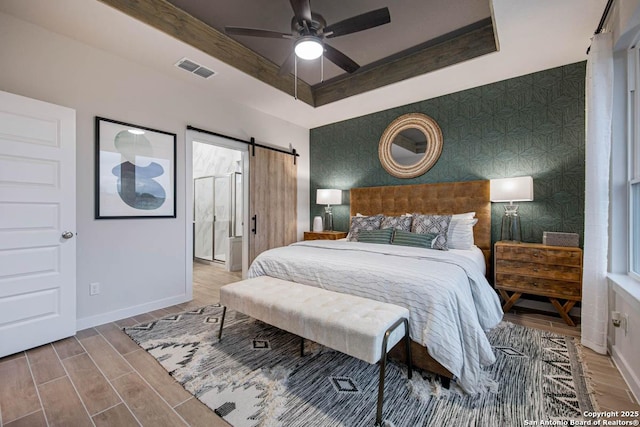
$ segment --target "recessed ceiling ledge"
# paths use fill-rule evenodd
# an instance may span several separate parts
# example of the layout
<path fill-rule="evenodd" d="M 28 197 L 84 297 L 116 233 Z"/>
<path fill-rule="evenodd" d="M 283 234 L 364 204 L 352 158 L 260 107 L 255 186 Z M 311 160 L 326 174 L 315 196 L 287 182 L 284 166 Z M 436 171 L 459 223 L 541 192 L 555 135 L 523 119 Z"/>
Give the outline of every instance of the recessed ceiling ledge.
<path fill-rule="evenodd" d="M 294 92 L 294 77 L 290 75 L 282 76 L 278 74 L 279 66 L 252 51 L 231 38 L 164 0 L 138 0 L 134 2 L 127 0 L 98 0 L 128 15 L 196 48 L 261 81 L 293 96 Z M 310 85 L 303 81 L 298 81 L 297 95 L 298 99 L 312 106 L 314 105 L 313 96 Z"/>

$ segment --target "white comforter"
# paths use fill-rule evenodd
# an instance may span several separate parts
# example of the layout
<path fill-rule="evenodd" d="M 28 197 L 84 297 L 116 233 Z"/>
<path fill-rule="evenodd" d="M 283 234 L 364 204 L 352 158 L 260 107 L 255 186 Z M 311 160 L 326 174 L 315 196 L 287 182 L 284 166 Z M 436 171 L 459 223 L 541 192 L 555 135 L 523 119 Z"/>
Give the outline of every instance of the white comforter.
<path fill-rule="evenodd" d="M 427 347 L 430 355 L 457 377 L 458 384 L 468 393 L 482 392 L 481 367 L 491 364 L 496 360 L 484 331 L 494 327 L 501 321 L 503 313 L 497 295 L 472 261 L 452 252 L 400 246 L 338 241 L 322 241 L 301 242 L 264 252 L 255 259 L 249 270 L 249 277 L 266 275 L 290 281 L 404 306 L 410 310 L 411 338 Z"/>

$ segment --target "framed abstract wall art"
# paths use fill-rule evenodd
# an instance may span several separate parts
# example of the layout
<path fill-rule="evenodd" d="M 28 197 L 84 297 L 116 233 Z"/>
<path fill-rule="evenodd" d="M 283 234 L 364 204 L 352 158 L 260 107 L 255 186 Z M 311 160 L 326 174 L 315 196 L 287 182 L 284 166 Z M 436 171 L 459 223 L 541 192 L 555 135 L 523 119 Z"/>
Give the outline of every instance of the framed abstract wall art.
<path fill-rule="evenodd" d="M 176 218 L 176 134 L 99 117 L 95 117 L 95 219 L 151 218 Z"/>

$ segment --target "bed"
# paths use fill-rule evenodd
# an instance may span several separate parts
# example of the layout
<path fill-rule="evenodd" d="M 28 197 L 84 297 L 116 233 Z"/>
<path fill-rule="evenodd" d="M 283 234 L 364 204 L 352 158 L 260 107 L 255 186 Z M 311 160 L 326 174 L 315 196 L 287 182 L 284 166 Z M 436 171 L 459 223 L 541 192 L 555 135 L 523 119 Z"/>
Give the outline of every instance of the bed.
<path fill-rule="evenodd" d="M 499 299 L 486 279 L 491 249 L 490 240 L 489 181 L 463 182 L 362 188 L 352 189 L 350 193 L 351 214 L 397 216 L 412 212 L 445 214 L 476 211 L 477 224 L 472 228 L 476 247 L 472 250 L 451 250 L 447 251 L 370 243 L 338 241 L 306 241 L 264 252 L 255 259 L 249 270 L 249 277 L 264 275 L 400 305 L 409 308 L 413 356 L 416 366 L 448 378 L 455 378 L 460 387 L 468 393 L 482 392 L 486 382 L 481 368 L 494 362 L 495 358 L 485 332 L 498 324 L 503 317 Z"/>

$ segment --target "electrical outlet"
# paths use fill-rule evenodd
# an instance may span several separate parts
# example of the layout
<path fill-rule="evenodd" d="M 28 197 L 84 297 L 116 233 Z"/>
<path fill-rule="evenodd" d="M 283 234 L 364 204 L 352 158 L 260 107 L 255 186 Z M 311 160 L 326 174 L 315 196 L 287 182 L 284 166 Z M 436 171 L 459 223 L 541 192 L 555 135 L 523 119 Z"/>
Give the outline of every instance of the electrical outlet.
<path fill-rule="evenodd" d="M 90 284 L 90 294 L 91 296 L 100 294 L 100 283 L 96 282 Z"/>

